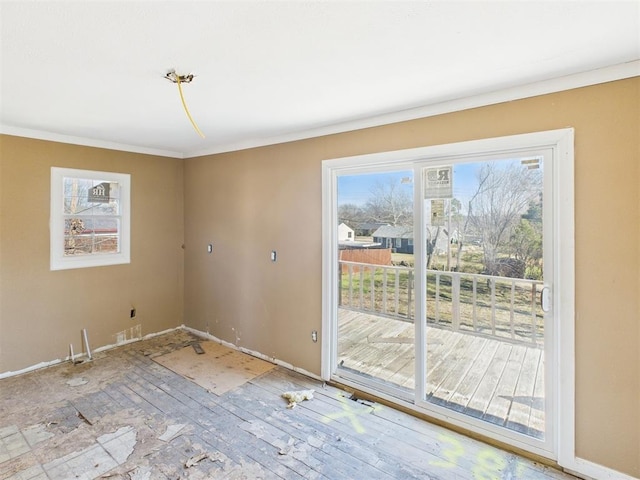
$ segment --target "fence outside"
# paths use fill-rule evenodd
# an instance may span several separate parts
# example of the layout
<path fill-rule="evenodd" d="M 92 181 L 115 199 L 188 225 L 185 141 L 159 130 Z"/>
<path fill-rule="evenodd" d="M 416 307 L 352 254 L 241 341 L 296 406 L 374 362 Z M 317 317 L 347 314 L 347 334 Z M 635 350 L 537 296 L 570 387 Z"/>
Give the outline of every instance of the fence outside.
<path fill-rule="evenodd" d="M 339 258 L 341 261 L 357 263 L 383 265 L 392 265 L 392 257 L 390 248 L 369 248 L 365 249 L 357 248 L 347 248 L 339 250 Z M 359 267 L 354 265 L 354 273 Z"/>

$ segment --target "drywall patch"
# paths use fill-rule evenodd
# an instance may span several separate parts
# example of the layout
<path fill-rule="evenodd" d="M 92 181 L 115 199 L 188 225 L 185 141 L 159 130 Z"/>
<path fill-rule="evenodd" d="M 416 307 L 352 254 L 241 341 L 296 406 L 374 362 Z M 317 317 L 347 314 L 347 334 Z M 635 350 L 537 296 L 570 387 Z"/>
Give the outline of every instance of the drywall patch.
<path fill-rule="evenodd" d="M 116 345 L 121 345 L 125 343 L 129 342 L 133 340 L 138 340 L 142 338 L 141 329 L 141 324 L 138 324 L 130 328 L 116 333 L 115 335 L 116 341 Z"/>

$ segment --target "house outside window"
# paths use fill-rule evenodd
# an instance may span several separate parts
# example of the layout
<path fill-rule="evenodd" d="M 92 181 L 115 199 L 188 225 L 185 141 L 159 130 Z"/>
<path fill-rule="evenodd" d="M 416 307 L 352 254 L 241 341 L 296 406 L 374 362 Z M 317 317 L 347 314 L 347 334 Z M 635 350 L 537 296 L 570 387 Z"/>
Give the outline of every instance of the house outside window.
<path fill-rule="evenodd" d="M 397 248 L 401 248 L 402 246 L 402 239 L 400 238 L 396 238 L 395 241 L 395 247 Z"/>

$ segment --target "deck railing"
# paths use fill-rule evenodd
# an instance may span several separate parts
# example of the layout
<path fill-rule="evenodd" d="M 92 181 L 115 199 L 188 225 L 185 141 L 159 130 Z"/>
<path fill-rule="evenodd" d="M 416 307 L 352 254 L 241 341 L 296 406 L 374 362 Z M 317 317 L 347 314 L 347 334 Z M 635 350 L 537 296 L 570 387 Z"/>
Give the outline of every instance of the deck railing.
<path fill-rule="evenodd" d="M 542 345 L 544 333 L 543 313 L 538 301 L 543 285 L 541 281 L 470 273 L 427 270 L 427 325 L 529 345 Z M 339 288 L 339 303 L 341 307 L 413 322 L 415 292 L 414 269 L 410 267 L 381 265 L 344 261 L 340 261 Z"/>

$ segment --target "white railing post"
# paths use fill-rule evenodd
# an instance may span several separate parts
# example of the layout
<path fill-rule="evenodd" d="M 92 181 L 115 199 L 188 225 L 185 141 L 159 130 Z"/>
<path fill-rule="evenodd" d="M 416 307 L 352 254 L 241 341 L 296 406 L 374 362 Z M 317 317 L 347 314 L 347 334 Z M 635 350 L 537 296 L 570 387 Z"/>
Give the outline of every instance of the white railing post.
<path fill-rule="evenodd" d="M 383 301 L 382 299 L 383 303 L 382 309 L 383 313 L 387 314 L 387 268 L 383 268 Z"/>
<path fill-rule="evenodd" d="M 343 270 L 343 265 L 339 260 L 338 265 L 338 306 L 342 306 L 343 305 L 342 294 L 342 288 L 343 284 L 342 280 Z"/>
<path fill-rule="evenodd" d="M 515 340 L 514 310 L 515 290 L 515 280 L 512 280 L 511 283 L 510 307 L 510 326 L 511 338 Z"/>
<path fill-rule="evenodd" d="M 455 331 L 459 330 L 460 322 L 460 278 L 459 274 L 451 272 L 452 296 L 452 329 Z"/>
<path fill-rule="evenodd" d="M 436 323 L 440 323 L 440 313 L 439 302 L 440 292 L 439 294 L 440 286 L 440 274 L 436 271 L 435 278 L 435 319 Z"/>
<path fill-rule="evenodd" d="M 399 284 L 400 286 L 399 279 L 399 270 L 395 270 L 395 289 L 394 294 L 395 312 L 396 317 L 399 313 Z"/>
<path fill-rule="evenodd" d="M 375 304 L 375 277 L 376 267 L 372 266 L 370 268 L 371 277 L 370 275 L 370 289 L 371 307 L 371 311 L 376 311 Z"/>
<path fill-rule="evenodd" d="M 496 317 L 496 308 L 495 301 L 496 303 L 495 290 L 495 278 L 490 278 L 491 292 L 491 321 L 492 335 L 496 336 L 495 335 L 496 327 L 495 323 Z"/>
<path fill-rule="evenodd" d="M 477 332 L 477 314 L 476 310 L 477 298 L 477 277 L 473 275 L 472 284 L 472 308 L 473 326 L 473 330 Z"/>
<path fill-rule="evenodd" d="M 359 288 L 359 305 L 362 310 L 364 310 L 364 266 L 361 265 L 359 268 Z"/>
<path fill-rule="evenodd" d="M 408 297 L 407 306 L 407 319 L 411 319 L 412 294 L 412 288 L 413 270 L 408 270 L 407 273 L 408 278 L 407 279 L 407 299 Z"/>
<path fill-rule="evenodd" d="M 353 266 L 352 264 L 348 264 L 348 269 L 349 289 L 349 305 L 352 309 L 353 307 Z"/>
<path fill-rule="evenodd" d="M 533 345 L 537 344 L 537 340 L 536 336 L 537 332 L 536 303 L 537 295 L 537 288 L 535 283 L 532 283 L 531 306 L 531 338 Z"/>

